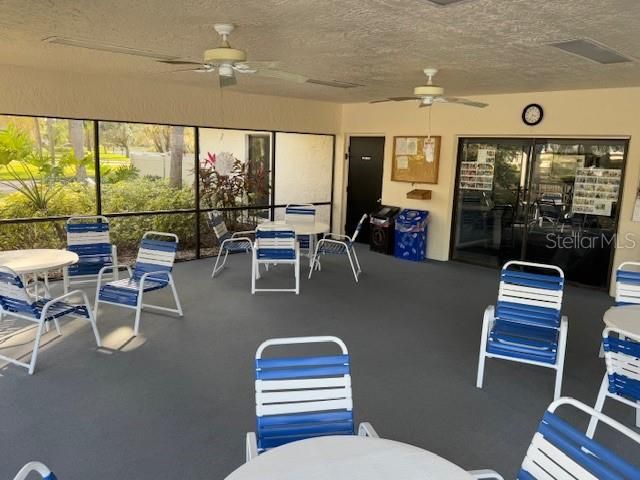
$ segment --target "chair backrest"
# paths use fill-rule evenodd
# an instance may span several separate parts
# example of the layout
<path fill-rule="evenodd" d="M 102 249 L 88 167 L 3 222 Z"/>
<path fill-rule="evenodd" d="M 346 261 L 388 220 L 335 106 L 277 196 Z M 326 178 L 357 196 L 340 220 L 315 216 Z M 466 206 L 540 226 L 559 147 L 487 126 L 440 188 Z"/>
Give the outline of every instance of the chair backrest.
<path fill-rule="evenodd" d="M 356 227 L 351 237 L 351 242 L 354 243 L 361 230 L 368 216 L 365 212 L 361 218 Z"/>
<path fill-rule="evenodd" d="M 296 223 L 315 223 L 315 219 L 316 209 L 314 205 L 310 204 L 303 204 L 299 205 L 287 205 L 285 209 L 285 222 Z"/>
<path fill-rule="evenodd" d="M 350 359 L 344 341 L 332 336 L 279 338 L 265 341 L 257 350 L 255 363 L 256 379 L 255 383 L 258 449 L 266 449 L 310 437 L 329 435 L 353 435 L 354 431 L 350 367 Z M 304 357 L 284 357 L 263 359 L 262 354 L 267 347 L 282 345 L 314 344 L 327 342 L 338 345 L 342 353 L 338 355 L 323 355 Z"/>
<path fill-rule="evenodd" d="M 178 244 L 178 239 L 177 235 L 169 233 L 149 231 L 144 234 L 140 244 L 132 277 L 138 280 L 144 273 L 153 272 L 171 272 L 175 260 Z M 167 275 L 154 275 L 152 279 L 159 280 L 168 280 Z"/>
<path fill-rule="evenodd" d="M 67 238 L 67 249 L 77 254 L 80 258 L 85 257 L 91 257 L 97 261 L 88 264 L 80 262 L 69 267 L 69 273 L 79 275 L 84 275 L 97 274 L 104 265 L 112 263 L 112 246 L 110 241 L 109 222 L 106 216 L 92 216 L 72 217 L 68 219 L 66 224 Z"/>
<path fill-rule="evenodd" d="M 207 212 L 207 220 L 208 224 L 215 234 L 220 244 L 232 236 L 227 229 L 222 212 L 215 210 L 213 211 Z"/>
<path fill-rule="evenodd" d="M 616 278 L 615 301 L 617 305 L 636 304 L 640 304 L 640 262 L 633 262 L 629 261 L 620 264 L 616 272 Z M 627 269 L 626 267 L 636 267 L 636 270 Z"/>
<path fill-rule="evenodd" d="M 640 339 L 637 335 L 613 328 L 605 328 L 603 332 L 603 344 L 609 384 L 609 392 L 634 401 L 640 401 Z"/>
<path fill-rule="evenodd" d="M 503 265 L 496 309 L 496 319 L 503 321 L 552 328 L 558 328 L 560 324 L 564 282 L 564 273 L 558 266 L 518 261 L 510 261 Z M 527 271 L 522 271 L 522 267 L 549 272 L 550 273 L 531 273 Z"/>
<path fill-rule="evenodd" d="M 14 478 L 14 480 L 26 480 L 31 472 L 37 472 L 43 480 L 56 480 L 57 478 L 49 469 L 47 466 L 42 463 L 33 461 L 26 464 L 17 474 Z"/>
<path fill-rule="evenodd" d="M 267 259 L 282 260 L 295 259 L 296 253 L 296 238 L 294 230 L 284 225 L 268 225 L 270 226 L 259 225 L 256 231 L 256 246 L 255 251 L 258 259 Z"/>
<path fill-rule="evenodd" d="M 39 314 L 35 307 L 33 299 L 28 295 L 20 276 L 11 269 L 7 267 L 0 267 L 0 305 L 5 312 L 10 312 L 38 318 Z"/>
<path fill-rule="evenodd" d="M 528 450 L 517 478 L 521 480 L 542 479 L 549 480 L 554 479 L 558 480 L 595 479 L 607 480 L 620 479 L 640 479 L 640 468 L 628 462 L 599 443 L 591 439 L 555 414 L 555 410 L 562 405 L 570 405 L 602 421 L 640 445 L 640 436 L 612 419 L 573 399 L 565 397 L 553 402 L 546 411 Z"/>

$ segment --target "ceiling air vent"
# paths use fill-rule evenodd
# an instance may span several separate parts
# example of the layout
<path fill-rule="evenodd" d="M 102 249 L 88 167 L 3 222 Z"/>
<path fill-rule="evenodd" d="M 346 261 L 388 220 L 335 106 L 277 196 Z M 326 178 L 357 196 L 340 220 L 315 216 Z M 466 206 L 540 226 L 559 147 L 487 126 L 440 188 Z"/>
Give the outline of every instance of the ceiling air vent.
<path fill-rule="evenodd" d="M 119 45 L 97 42 L 92 40 L 57 36 L 53 36 L 42 39 L 43 42 L 66 46 L 75 47 L 107 52 L 132 55 L 160 60 L 175 60 L 176 57 Z"/>
<path fill-rule="evenodd" d="M 605 46 L 588 39 L 576 39 L 550 44 L 551 46 L 572 54 L 603 64 L 611 64 L 631 62 L 631 59 Z"/>
<path fill-rule="evenodd" d="M 320 80 L 316 79 L 307 79 L 306 83 L 321 85 L 330 87 L 347 89 L 350 88 L 361 87 L 364 85 L 347 82 L 331 80 L 331 81 Z"/>

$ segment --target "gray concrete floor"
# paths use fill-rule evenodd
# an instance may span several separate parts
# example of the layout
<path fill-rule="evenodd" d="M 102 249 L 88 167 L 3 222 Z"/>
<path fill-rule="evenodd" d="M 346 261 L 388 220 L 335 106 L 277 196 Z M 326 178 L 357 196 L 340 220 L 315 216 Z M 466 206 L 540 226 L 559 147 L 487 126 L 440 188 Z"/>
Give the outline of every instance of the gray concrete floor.
<path fill-rule="evenodd" d="M 268 337 L 335 334 L 345 340 L 351 355 L 356 420 L 369 420 L 383 437 L 413 444 L 432 451 L 468 469 L 492 468 L 513 479 L 544 410 L 552 398 L 553 371 L 489 359 L 484 390 L 474 388 L 476 365 L 483 309 L 497 298 L 498 271 L 451 262 L 412 263 L 360 250 L 364 273 L 356 286 L 343 258 L 326 259 L 323 271 L 302 280 L 301 295 L 269 293 L 252 296 L 249 292 L 249 255 L 233 255 L 220 278 L 209 279 L 213 259 L 176 264 L 175 275 L 185 313 L 184 319 L 145 312 L 141 336 L 132 340 L 133 311 L 103 306 L 98 323 L 106 347 L 97 351 L 88 325 L 78 320 L 63 324 L 63 337 L 47 333 L 35 376 L 29 377 L 26 370 L 11 365 L 0 368 L 0 478 L 11 478 L 22 464 L 33 459 L 45 461 L 62 480 L 99 479 L 221 479 L 244 462 L 244 432 L 254 429 L 253 357 L 258 345 Z M 606 293 L 568 286 L 564 310 L 570 322 L 563 393 L 593 405 L 605 365 L 597 356 L 603 313 L 613 303 Z M 604 411 L 631 427 L 635 416 L 630 408 L 609 402 Z M 277 283 L 291 281 L 289 268 L 282 266 L 270 271 L 264 282 Z M 624 440 L 602 428 L 597 437 L 628 454 Z M 30 333 L 0 344 L 0 352 L 10 350 L 9 344 L 31 340 Z M 170 296 L 164 291 L 152 294 L 160 303 L 169 304 Z M 569 415 L 580 427 L 586 427 L 586 418 Z M 3 328 L 6 333 L 15 327 L 9 322 Z"/>

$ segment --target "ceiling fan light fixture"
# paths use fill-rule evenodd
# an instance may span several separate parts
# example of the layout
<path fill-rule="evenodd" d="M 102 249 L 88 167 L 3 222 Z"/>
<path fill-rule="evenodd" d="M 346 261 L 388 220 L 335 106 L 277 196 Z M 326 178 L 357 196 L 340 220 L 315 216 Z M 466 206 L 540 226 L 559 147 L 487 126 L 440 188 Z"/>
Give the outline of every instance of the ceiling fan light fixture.
<path fill-rule="evenodd" d="M 433 97 L 440 96 L 444 94 L 444 90 L 442 87 L 435 85 L 425 85 L 423 86 L 419 86 L 414 88 L 414 95 L 421 97 Z"/>
<path fill-rule="evenodd" d="M 212 64 L 233 63 L 243 62 L 247 59 L 245 51 L 232 48 L 220 47 L 219 48 L 209 49 L 204 52 L 204 62 Z"/>
<path fill-rule="evenodd" d="M 223 77 L 232 77 L 233 75 L 233 69 L 231 65 L 229 64 L 221 64 L 218 68 L 218 74 Z"/>

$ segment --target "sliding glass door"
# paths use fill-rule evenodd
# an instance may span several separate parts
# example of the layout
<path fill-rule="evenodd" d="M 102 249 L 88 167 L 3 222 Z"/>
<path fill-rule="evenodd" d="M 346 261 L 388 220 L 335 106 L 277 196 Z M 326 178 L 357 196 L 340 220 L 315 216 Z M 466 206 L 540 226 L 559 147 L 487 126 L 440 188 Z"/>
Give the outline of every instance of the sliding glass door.
<path fill-rule="evenodd" d="M 460 140 L 451 254 L 453 259 L 489 266 L 498 267 L 508 260 L 516 259 L 553 264 L 563 268 L 568 280 L 585 285 L 603 288 L 607 286 L 616 240 L 617 223 L 627 140 L 464 139 Z"/>

